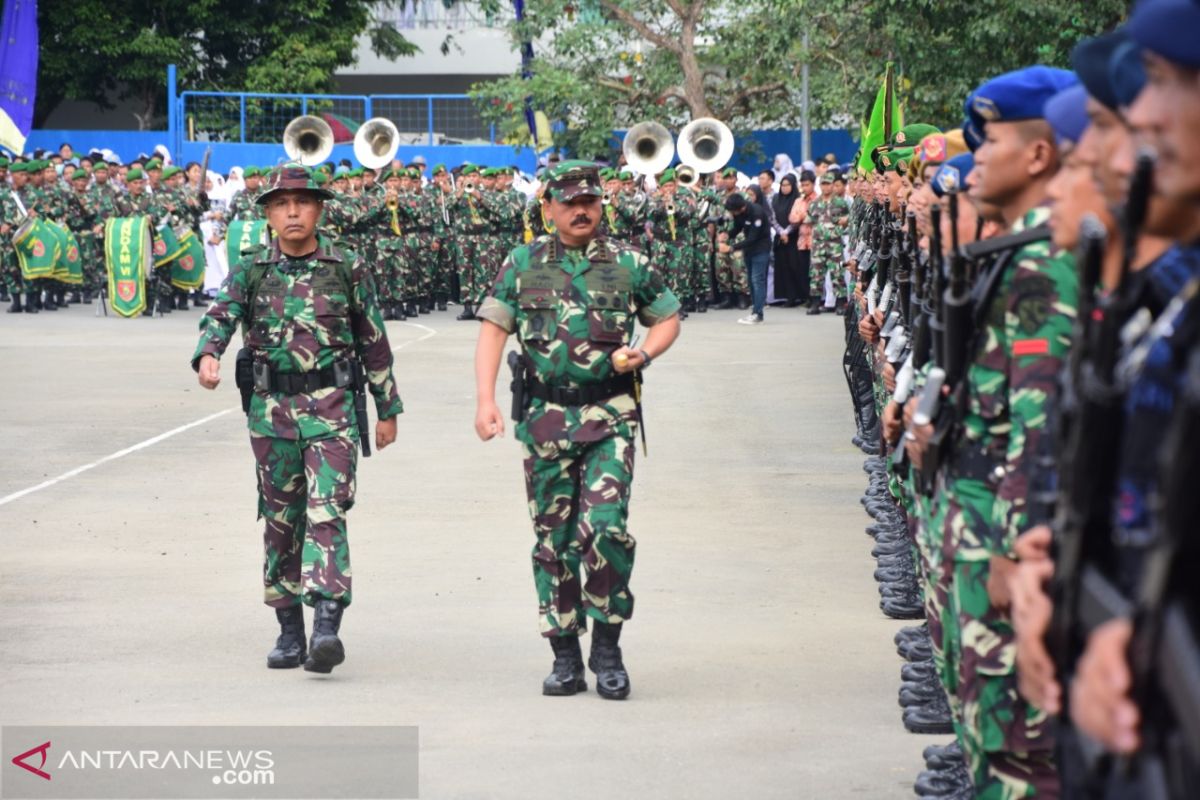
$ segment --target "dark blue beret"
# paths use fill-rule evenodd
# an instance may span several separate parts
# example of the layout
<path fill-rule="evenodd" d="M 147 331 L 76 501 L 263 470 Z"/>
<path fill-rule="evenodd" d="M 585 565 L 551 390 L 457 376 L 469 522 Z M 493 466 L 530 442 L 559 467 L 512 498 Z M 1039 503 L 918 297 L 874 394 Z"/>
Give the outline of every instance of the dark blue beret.
<path fill-rule="evenodd" d="M 1194 0 L 1143 0 L 1134 9 L 1124 30 L 1130 37 L 1144 48 L 1170 61 L 1189 67 L 1200 67 L 1200 4 Z"/>
<path fill-rule="evenodd" d="M 1087 111 L 1087 101 L 1089 92 L 1083 85 L 1076 85 L 1060 92 L 1047 101 L 1044 111 L 1046 120 L 1052 127 L 1059 142 L 1077 143 L 1090 123 Z"/>
<path fill-rule="evenodd" d="M 935 195 L 940 198 L 950 191 L 959 191 L 966 188 L 966 180 L 974 166 L 974 157 L 972 153 L 964 153 L 950 159 L 941 165 L 933 177 L 930 185 Z"/>
<path fill-rule="evenodd" d="M 968 97 L 965 107 L 966 113 L 978 129 L 982 132 L 987 122 L 1007 122 L 1043 118 L 1043 109 L 1046 101 L 1060 91 L 1078 82 L 1077 76 L 1070 71 L 1041 65 L 1035 65 L 1001 75 L 986 82 Z"/>
<path fill-rule="evenodd" d="M 983 142 L 984 138 L 982 132 L 975 124 L 972 120 L 968 118 L 963 122 L 961 126 L 966 144 L 969 149 L 972 153 L 976 151 Z M 971 99 L 969 95 L 968 101 Z"/>
<path fill-rule="evenodd" d="M 1134 42 L 1128 41 L 1116 49 L 1110 60 L 1109 66 L 1110 78 L 1119 106 L 1126 107 L 1131 106 L 1144 87 L 1147 79 L 1142 57 L 1142 49 Z"/>
<path fill-rule="evenodd" d="M 1075 46 L 1071 55 L 1071 65 L 1089 94 L 1100 103 L 1113 110 L 1118 108 L 1118 101 L 1109 68 L 1111 57 L 1118 47 L 1128 40 L 1128 36 L 1122 30 L 1104 35 L 1082 40 Z"/>

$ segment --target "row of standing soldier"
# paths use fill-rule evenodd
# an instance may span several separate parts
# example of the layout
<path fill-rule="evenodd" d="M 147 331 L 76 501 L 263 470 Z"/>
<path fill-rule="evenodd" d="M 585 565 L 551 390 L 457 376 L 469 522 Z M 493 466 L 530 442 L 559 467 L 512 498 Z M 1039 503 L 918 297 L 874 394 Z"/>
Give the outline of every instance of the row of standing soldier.
<path fill-rule="evenodd" d="M 859 301 L 847 323 L 846 373 L 871 482 L 863 501 L 872 516 L 882 608 L 889 616 L 925 621 L 898 634 L 904 726 L 916 733 L 956 733 L 954 744 L 930 747 L 915 791 L 929 797 L 1195 797 L 1200 789 L 1200 650 L 1196 643 L 1196 592 L 1186 581 L 1194 559 L 1195 493 L 1187 487 L 1200 413 L 1200 258 L 1196 246 L 1200 173 L 1183 158 L 1200 105 L 1194 37 L 1200 30 L 1200 7 L 1185 0 L 1149 0 L 1116 33 L 1080 43 L 1072 57 L 1073 72 L 1033 67 L 991 79 L 969 95 L 961 132 L 908 125 L 874 156 L 876 175 L 858 182 L 851 228 Z"/>

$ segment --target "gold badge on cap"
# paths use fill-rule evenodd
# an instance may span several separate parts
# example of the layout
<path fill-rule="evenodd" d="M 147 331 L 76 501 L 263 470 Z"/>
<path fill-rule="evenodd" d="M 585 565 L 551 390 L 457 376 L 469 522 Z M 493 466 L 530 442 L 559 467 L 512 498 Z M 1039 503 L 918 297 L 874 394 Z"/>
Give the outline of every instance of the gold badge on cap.
<path fill-rule="evenodd" d="M 974 112 L 986 121 L 995 121 L 1001 118 L 1000 112 L 995 102 L 988 98 L 976 96 L 972 102 L 972 108 Z"/>

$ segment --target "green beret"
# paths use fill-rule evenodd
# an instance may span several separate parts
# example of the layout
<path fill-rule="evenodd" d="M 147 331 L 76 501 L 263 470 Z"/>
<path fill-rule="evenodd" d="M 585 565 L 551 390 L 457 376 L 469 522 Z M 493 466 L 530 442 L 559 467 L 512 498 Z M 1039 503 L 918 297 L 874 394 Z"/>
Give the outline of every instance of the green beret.
<path fill-rule="evenodd" d="M 417 168 L 408 168 L 404 173 L 411 179 L 416 180 L 420 180 L 421 176 L 421 171 Z"/>
<path fill-rule="evenodd" d="M 480 172 L 477 166 L 473 164 L 467 164 L 463 166 L 461 171 L 461 175 L 467 175 L 474 174 Z"/>
<path fill-rule="evenodd" d="M 432 169 L 431 175 L 435 175 L 447 172 L 445 165 L 441 163 L 437 163 Z"/>
<path fill-rule="evenodd" d="M 615 177 L 615 172 L 611 167 L 607 167 L 599 169 L 599 175 L 601 179 L 605 181 L 611 180 Z"/>
<path fill-rule="evenodd" d="M 892 148 L 913 148 L 926 136 L 942 132 L 937 127 L 925 124 L 915 123 L 905 126 L 894 134 L 890 143 Z"/>
<path fill-rule="evenodd" d="M 395 171 L 389 167 L 386 167 L 378 174 L 377 179 L 380 183 L 384 182 L 391 178 L 395 173 Z"/>
<path fill-rule="evenodd" d="M 737 178 L 737 170 L 732 167 L 727 167 L 721 171 L 720 176 L 724 178 L 733 177 Z"/>
<path fill-rule="evenodd" d="M 248 166 L 243 169 L 243 178 L 256 177 L 260 176 L 260 170 L 255 166 Z"/>
<path fill-rule="evenodd" d="M 672 168 L 668 168 L 658 177 L 658 184 L 661 185 L 670 182 L 674 182 L 677 180 L 675 170 Z"/>
<path fill-rule="evenodd" d="M 25 172 L 27 165 L 23 162 L 13 162 L 10 167 L 10 172 Z"/>
<path fill-rule="evenodd" d="M 882 153 L 879 160 L 883 168 L 882 172 L 896 171 L 902 174 L 907 171 L 907 167 L 913 156 L 914 151 L 913 147 L 895 149 Z"/>
<path fill-rule="evenodd" d="M 326 162 L 317 167 L 317 170 L 324 171 L 328 175 L 332 175 L 336 169 L 336 165 L 332 162 Z"/>
<path fill-rule="evenodd" d="M 11 162 L 6 158 L 0 156 L 0 168 L 8 168 Z"/>
<path fill-rule="evenodd" d="M 173 165 L 163 169 L 161 178 L 165 180 L 173 177 L 182 172 L 182 169 Z"/>
<path fill-rule="evenodd" d="M 98 160 L 95 165 L 93 169 L 93 173 L 100 172 L 108 172 L 108 166 L 103 160 Z"/>
<path fill-rule="evenodd" d="M 321 186 L 329 181 L 329 177 L 319 168 L 312 171 L 312 179 L 316 185 Z"/>
<path fill-rule="evenodd" d="M 146 171 L 157 170 L 162 170 L 162 163 L 158 158 L 153 158 L 148 161 L 145 166 Z"/>
<path fill-rule="evenodd" d="M 126 175 L 125 179 L 127 183 L 137 180 L 145 180 L 145 175 L 143 170 L 137 167 L 130 168 Z"/>
<path fill-rule="evenodd" d="M 85 180 L 90 179 L 89 173 L 85 170 L 81 168 L 77 168 L 71 173 L 70 180 L 73 181 L 82 179 Z"/>

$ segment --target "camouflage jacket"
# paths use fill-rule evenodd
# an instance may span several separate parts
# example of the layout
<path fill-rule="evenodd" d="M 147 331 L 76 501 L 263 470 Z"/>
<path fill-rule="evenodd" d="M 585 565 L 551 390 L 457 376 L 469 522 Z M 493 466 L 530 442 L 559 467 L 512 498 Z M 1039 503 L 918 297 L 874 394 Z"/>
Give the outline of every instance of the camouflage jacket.
<path fill-rule="evenodd" d="M 100 216 L 99 199 L 99 194 L 92 186 L 81 192 L 72 191 L 67 208 L 66 222 L 69 229 L 76 234 L 92 235 L 93 226 L 103 221 Z"/>
<path fill-rule="evenodd" d="M 675 314 L 681 305 L 646 256 L 626 245 L 600 237 L 593 239 L 584 252 L 565 248 L 557 236 L 543 236 L 510 252 L 497 275 L 496 282 L 477 313 L 480 318 L 516 334 L 538 380 L 550 385 L 579 386 L 603 382 L 616 375 L 609 356 L 630 341 L 636 319 L 649 327 Z M 636 405 L 632 394 L 622 394 L 600 403 L 577 406 L 563 406 L 535 399 L 515 435 L 525 443 L 569 440 L 577 442 L 597 441 L 614 435 L 631 436 L 636 420 Z"/>
<path fill-rule="evenodd" d="M 61 182 L 56 182 L 48 186 L 43 186 L 41 190 L 40 213 L 44 218 L 61 223 L 66 220 L 70 199 Z"/>
<path fill-rule="evenodd" d="M 1036 462 L 1048 415 L 1057 399 L 1059 374 L 1065 367 L 1078 305 L 1078 280 L 1073 255 L 1055 248 L 1046 240 L 1023 246 L 1004 262 L 1001 281 L 986 314 L 964 382 L 964 414 L 948 465 L 951 492 L 954 478 L 983 481 L 995 496 L 993 517 L 957 532 L 956 557 L 964 561 L 981 560 L 993 555 L 1010 554 L 1017 536 L 1027 528 L 1026 499 L 1038 468 Z M 1050 216 L 1048 207 L 1037 207 L 1014 225 L 1011 234 L 1045 223 Z"/>
<path fill-rule="evenodd" d="M 849 204 L 844 197 L 822 196 L 809 206 L 809 217 L 813 223 L 813 246 L 840 246 L 843 235 L 846 231 L 850 212 Z"/>
<path fill-rule="evenodd" d="M 266 361 L 279 373 L 300 373 L 328 368 L 338 359 L 356 356 L 363 362 L 379 419 L 388 419 L 403 412 L 392 370 L 393 360 L 370 272 L 355 255 L 342 251 L 322 237 L 317 252 L 305 259 L 292 259 L 281 253 L 277 242 L 247 251 L 230 271 L 217 296 L 200 321 L 200 338 L 191 361 L 195 369 L 202 355 L 222 356 L 240 322 L 245 345 L 252 350 L 256 361 Z M 254 392 L 247 423 L 253 434 L 288 439 L 322 438 L 357 424 L 352 394 L 345 388 L 329 387 L 312 392 L 293 395 Z M 249 277 L 253 264 L 268 265 L 254 299 L 254 310 L 248 309 Z M 349 295 L 339 274 L 338 263 L 348 261 L 351 286 Z"/>
<path fill-rule="evenodd" d="M 264 218 L 262 207 L 255 203 L 259 192 L 243 189 L 234 196 L 229 205 L 226 215 L 227 221 L 241 220 L 250 221 Z"/>
<path fill-rule="evenodd" d="M 146 215 L 151 217 L 152 225 L 157 225 L 158 219 L 156 215 L 157 209 L 150 195 L 144 192 L 137 196 L 127 193 L 114 198 L 118 217 L 126 217 Z"/>

